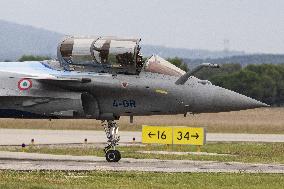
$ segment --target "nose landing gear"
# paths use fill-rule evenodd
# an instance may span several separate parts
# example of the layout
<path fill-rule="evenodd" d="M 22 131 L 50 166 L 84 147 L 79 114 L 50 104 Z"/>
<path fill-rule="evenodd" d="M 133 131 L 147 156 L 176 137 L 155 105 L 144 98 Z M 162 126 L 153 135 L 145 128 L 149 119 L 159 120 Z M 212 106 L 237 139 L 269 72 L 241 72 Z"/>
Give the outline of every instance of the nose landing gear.
<path fill-rule="evenodd" d="M 106 160 L 109 162 L 117 162 L 121 159 L 121 155 L 119 151 L 117 150 L 108 150 L 106 153 Z"/>
<path fill-rule="evenodd" d="M 120 139 L 120 136 L 118 136 L 118 127 L 116 123 L 112 120 L 108 120 L 106 124 L 105 121 L 102 121 L 102 125 L 104 128 L 108 141 L 107 141 L 108 143 L 104 150 L 106 156 L 106 160 L 109 162 L 117 162 L 121 159 L 121 155 L 119 151 L 114 148 L 117 146 Z"/>

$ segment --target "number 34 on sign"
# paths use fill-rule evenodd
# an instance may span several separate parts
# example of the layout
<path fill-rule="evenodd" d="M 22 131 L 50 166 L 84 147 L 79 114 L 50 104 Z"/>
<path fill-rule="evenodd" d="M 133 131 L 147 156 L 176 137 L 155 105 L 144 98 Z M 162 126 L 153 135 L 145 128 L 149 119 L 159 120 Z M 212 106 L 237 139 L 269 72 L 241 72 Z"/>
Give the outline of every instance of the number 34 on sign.
<path fill-rule="evenodd" d="M 142 133 L 142 143 L 149 143 L 170 144 L 181 144 L 200 145 L 204 145 L 206 140 L 206 134 L 204 128 L 188 127 L 173 127 L 153 126 L 143 126 Z"/>

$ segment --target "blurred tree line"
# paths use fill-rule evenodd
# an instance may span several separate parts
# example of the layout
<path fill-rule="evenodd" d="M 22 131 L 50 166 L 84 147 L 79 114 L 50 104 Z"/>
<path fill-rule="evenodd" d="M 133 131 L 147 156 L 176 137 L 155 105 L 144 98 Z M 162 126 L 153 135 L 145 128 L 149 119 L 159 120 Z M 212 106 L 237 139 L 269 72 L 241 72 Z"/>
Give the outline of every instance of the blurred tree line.
<path fill-rule="evenodd" d="M 214 84 L 237 92 L 256 99 L 271 105 L 279 106 L 284 104 L 284 64 L 260 64 L 256 65 L 252 64 L 242 68 L 240 64 L 223 64 L 220 69 L 204 69 L 197 73 L 195 76 L 201 79 L 208 79 Z"/>
<path fill-rule="evenodd" d="M 40 56 L 28 55 L 24 55 L 20 57 L 17 61 L 21 62 L 28 61 L 37 61 L 50 60 L 51 58 L 47 56 Z M 11 60 L 7 59 L 5 60 L 3 61 L 5 62 L 12 62 Z"/>
<path fill-rule="evenodd" d="M 19 59 L 17 60 L 21 62 L 28 61 L 37 61 L 50 60 L 51 58 L 47 56 L 40 56 L 28 55 L 24 55 Z"/>
<path fill-rule="evenodd" d="M 234 91 L 256 99 L 271 105 L 278 106 L 284 105 L 284 64 L 250 64 L 244 67 L 241 66 L 241 64 L 232 63 L 222 64 L 220 69 L 212 69 L 204 68 L 194 75 L 200 79 L 210 80 L 212 84 L 220 86 Z M 176 57 L 167 59 L 167 60 L 183 70 L 188 71 L 187 64 L 184 63 L 183 60 Z"/>
<path fill-rule="evenodd" d="M 184 63 L 183 60 L 177 57 L 173 57 L 175 58 L 167 58 L 166 60 L 178 67 L 183 70 L 187 72 L 188 70 L 187 64 Z"/>

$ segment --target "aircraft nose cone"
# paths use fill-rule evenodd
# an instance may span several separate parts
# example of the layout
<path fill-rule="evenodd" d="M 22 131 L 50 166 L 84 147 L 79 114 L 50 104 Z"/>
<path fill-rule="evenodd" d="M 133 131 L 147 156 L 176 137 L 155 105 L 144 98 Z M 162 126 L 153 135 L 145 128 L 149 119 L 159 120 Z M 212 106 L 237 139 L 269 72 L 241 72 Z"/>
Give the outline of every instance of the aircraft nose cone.
<path fill-rule="evenodd" d="M 213 107 L 216 107 L 214 108 L 226 111 L 241 110 L 257 108 L 264 107 L 268 107 L 268 105 L 266 104 L 246 96 L 223 88 L 214 86 L 214 90 L 212 91 L 215 91 L 213 97 Z"/>
<path fill-rule="evenodd" d="M 223 88 L 216 90 L 218 91 L 215 97 L 216 101 L 220 103 L 220 107 L 229 108 L 231 108 L 235 110 L 240 110 L 257 108 L 264 107 L 268 107 L 268 105 L 266 104 L 241 94 L 225 89 L 221 89 Z"/>
<path fill-rule="evenodd" d="M 217 86 L 212 85 L 209 89 L 202 91 L 200 95 L 202 97 L 203 95 L 203 102 L 206 102 L 204 103 L 200 103 L 200 105 L 196 104 L 196 107 L 198 107 L 198 111 L 201 112 L 206 109 L 208 110 L 205 112 L 217 112 L 234 111 L 264 107 L 268 107 L 270 106 L 266 104 L 246 96 L 235 92 L 230 90 L 225 89 Z M 206 107 L 206 103 L 210 105 Z M 201 98 L 200 101 L 202 101 Z"/>

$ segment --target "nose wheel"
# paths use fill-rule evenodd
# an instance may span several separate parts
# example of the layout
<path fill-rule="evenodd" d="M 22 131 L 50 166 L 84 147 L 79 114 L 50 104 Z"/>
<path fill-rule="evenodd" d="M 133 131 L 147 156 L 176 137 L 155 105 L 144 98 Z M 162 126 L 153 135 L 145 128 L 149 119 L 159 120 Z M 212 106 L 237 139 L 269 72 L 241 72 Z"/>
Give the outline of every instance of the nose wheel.
<path fill-rule="evenodd" d="M 121 153 L 117 150 L 114 148 L 117 146 L 120 139 L 120 136 L 118 136 L 118 127 L 116 123 L 114 121 L 110 120 L 106 122 L 104 121 L 102 121 L 102 125 L 104 128 L 108 141 L 107 140 L 107 145 L 104 149 L 106 160 L 109 162 L 118 162 L 121 158 Z"/>
<path fill-rule="evenodd" d="M 106 153 L 106 160 L 109 162 L 117 162 L 121 159 L 121 155 L 119 151 L 117 150 L 108 150 Z"/>

